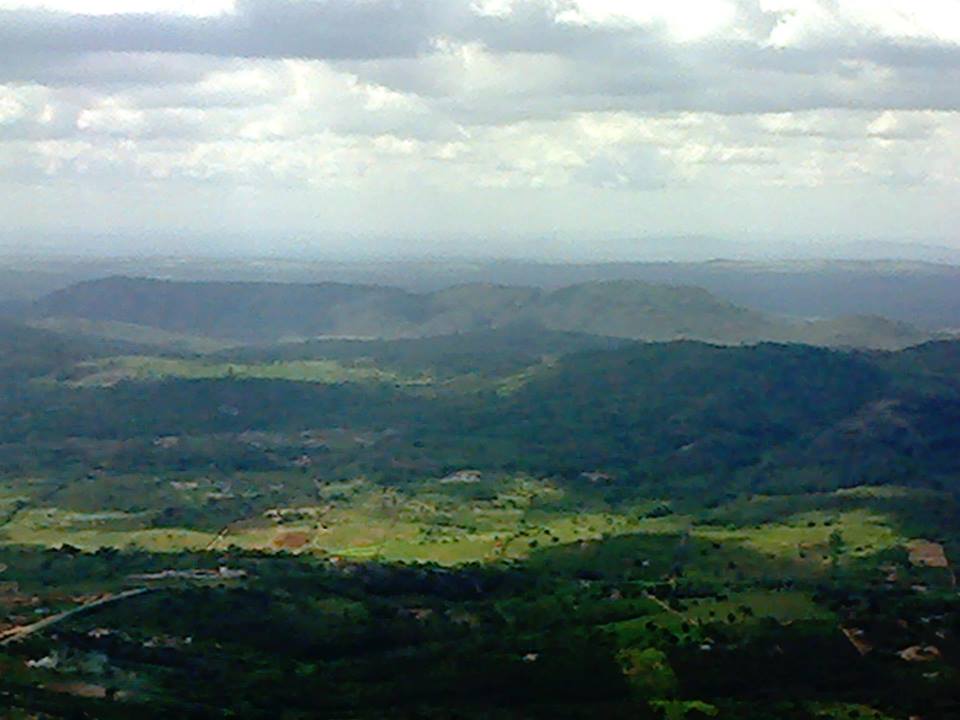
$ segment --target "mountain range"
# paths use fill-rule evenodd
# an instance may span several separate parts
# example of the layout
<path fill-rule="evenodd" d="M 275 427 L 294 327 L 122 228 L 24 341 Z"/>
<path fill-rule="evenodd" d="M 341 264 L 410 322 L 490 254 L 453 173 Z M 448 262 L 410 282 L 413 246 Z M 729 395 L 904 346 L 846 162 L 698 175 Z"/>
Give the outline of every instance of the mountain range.
<path fill-rule="evenodd" d="M 814 320 L 771 314 L 738 306 L 698 287 L 654 284 L 630 280 L 587 282 L 554 289 L 488 284 L 460 285 L 430 292 L 416 292 L 394 287 L 337 283 L 188 282 L 126 277 L 115 277 L 79 283 L 52 293 L 33 303 L 24 314 L 31 322 L 81 334 L 93 333 L 142 342 L 149 337 L 142 329 L 153 329 L 166 341 L 171 333 L 183 338 L 207 338 L 234 345 L 301 341 L 319 338 L 390 339 L 425 337 L 482 331 L 520 325 L 549 330 L 650 341 L 688 339 L 727 344 L 773 341 L 835 346 L 901 348 L 932 338 L 935 334 L 902 322 L 867 315 Z"/>

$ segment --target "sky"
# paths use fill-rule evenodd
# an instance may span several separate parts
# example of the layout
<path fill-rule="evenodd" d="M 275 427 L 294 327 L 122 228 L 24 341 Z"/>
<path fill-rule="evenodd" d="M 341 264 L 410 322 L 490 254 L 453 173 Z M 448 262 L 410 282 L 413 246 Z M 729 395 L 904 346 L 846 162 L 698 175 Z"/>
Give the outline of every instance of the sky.
<path fill-rule="evenodd" d="M 960 0 L 0 0 L 0 248 L 124 252 L 364 253 L 532 256 L 635 257 L 651 247 L 692 246 L 712 238 L 764 247 L 785 243 L 903 242 L 960 246 L 960 112 Z"/>

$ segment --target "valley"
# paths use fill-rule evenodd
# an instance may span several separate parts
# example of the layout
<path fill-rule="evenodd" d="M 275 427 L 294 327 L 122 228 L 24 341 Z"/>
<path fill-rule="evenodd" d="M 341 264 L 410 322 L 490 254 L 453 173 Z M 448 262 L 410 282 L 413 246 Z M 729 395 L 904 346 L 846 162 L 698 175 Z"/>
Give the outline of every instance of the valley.
<path fill-rule="evenodd" d="M 960 720 L 960 242 L 960 0 L 0 0 L 0 720 Z"/>
<path fill-rule="evenodd" d="M 809 344 L 747 341 L 738 329 L 721 344 L 681 337 L 682 301 L 706 308 L 712 335 L 727 334 L 721 315 L 769 328 L 785 326 L 684 290 L 601 285 L 574 288 L 571 302 L 537 292 L 538 315 L 503 310 L 533 291 L 458 289 L 456 332 L 432 334 L 438 320 L 421 315 L 412 337 L 282 339 L 279 333 L 249 343 L 259 324 L 200 343 L 226 305 L 205 319 L 182 307 L 176 328 L 154 312 L 148 292 L 137 316 L 108 317 L 71 301 L 85 317 L 68 325 L 15 317 L 0 328 L 0 634 L 0 697 L 18 716 L 207 717 L 211 707 L 230 707 L 245 718 L 271 717 L 280 705 L 292 716 L 380 717 L 388 697 L 396 717 L 781 718 L 950 718 L 955 708 L 960 646 L 954 562 L 959 555 L 960 344 L 939 332 L 899 341 Z M 126 339 L 103 337 L 102 322 L 126 322 Z M 344 310 L 336 304 L 316 314 L 317 329 Z M 364 287 L 335 292 L 369 299 Z M 413 663 L 416 675 L 398 675 L 395 668 Z"/>

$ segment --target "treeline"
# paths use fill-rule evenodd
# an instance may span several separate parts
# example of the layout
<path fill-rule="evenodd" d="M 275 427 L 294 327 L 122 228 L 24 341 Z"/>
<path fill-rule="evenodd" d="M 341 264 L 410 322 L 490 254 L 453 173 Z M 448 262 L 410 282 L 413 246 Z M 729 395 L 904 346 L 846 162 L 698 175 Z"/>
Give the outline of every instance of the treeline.
<path fill-rule="evenodd" d="M 570 476 L 597 471 L 621 479 L 748 475 L 752 482 L 773 486 L 805 475 L 823 477 L 827 485 L 891 481 L 949 482 L 960 466 L 954 449 L 960 445 L 960 367 L 952 363 L 957 343 L 936 343 L 899 353 L 847 353 L 794 345 L 722 347 L 690 342 L 630 345 L 616 349 L 571 354 L 536 373 L 512 392 L 501 392 L 491 383 L 469 391 L 401 387 L 386 383 L 327 385 L 281 381 L 241 379 L 123 383 L 103 389 L 17 385 L 0 394 L 0 441 L 15 446 L 48 443 L 69 437 L 150 442 L 158 436 L 230 435 L 250 431 L 297 432 L 320 427 L 376 432 L 379 439 L 351 452 L 334 449 L 317 459 L 329 470 L 358 463 L 393 479 L 415 479 L 425 471 L 473 467 Z M 266 467 L 250 454 L 244 461 Z"/>

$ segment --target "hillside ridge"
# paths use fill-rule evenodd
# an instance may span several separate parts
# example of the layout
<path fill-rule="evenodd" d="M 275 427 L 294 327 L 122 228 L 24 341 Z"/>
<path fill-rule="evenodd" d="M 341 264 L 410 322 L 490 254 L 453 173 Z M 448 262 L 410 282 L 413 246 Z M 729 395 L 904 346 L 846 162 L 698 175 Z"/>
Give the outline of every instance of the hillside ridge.
<path fill-rule="evenodd" d="M 791 319 L 744 308 L 693 285 L 656 284 L 632 280 L 604 280 L 570 285 L 555 290 L 484 283 L 458 285 L 438 291 L 419 293 L 394 287 L 327 282 L 312 284 L 280 283 L 175 281 L 116 276 L 100 280 L 86 281 L 48 295 L 32 305 L 28 314 L 33 320 L 70 319 L 143 326 L 167 332 L 246 344 L 258 344 L 326 338 L 391 339 L 426 337 L 494 329 L 517 323 L 553 330 L 648 341 L 687 339 L 730 344 L 770 341 L 896 349 L 931 339 L 933 335 L 905 323 L 867 316 L 813 320 Z"/>

